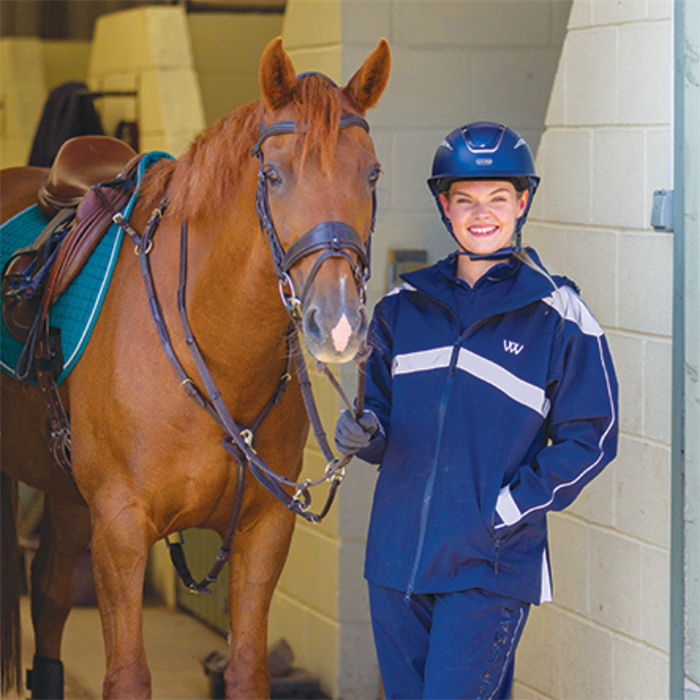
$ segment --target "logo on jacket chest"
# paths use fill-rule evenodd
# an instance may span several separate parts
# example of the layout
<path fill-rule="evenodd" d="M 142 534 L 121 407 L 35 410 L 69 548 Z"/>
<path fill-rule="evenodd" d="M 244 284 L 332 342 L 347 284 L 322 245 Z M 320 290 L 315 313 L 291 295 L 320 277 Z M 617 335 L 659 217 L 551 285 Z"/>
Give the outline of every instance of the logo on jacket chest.
<path fill-rule="evenodd" d="M 520 354 L 525 345 L 519 344 L 514 341 L 504 339 L 503 342 L 504 350 L 509 353 L 516 355 L 516 356 Z"/>

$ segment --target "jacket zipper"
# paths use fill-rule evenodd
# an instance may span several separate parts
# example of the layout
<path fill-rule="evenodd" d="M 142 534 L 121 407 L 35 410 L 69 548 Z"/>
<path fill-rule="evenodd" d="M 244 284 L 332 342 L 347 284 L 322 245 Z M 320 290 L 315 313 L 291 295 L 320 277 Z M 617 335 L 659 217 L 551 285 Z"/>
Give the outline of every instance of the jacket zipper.
<path fill-rule="evenodd" d="M 438 411 L 438 432 L 434 455 L 424 493 L 421 511 L 421 517 L 415 555 L 404 599 L 408 603 L 413 593 L 419 564 L 425 542 L 428 515 L 432 499 L 437 470 L 437 464 L 441 443 L 445 415 L 458 360 L 459 351 L 464 340 L 489 320 L 491 315 L 478 320 L 469 326 L 465 332 L 461 333 L 453 345 L 449 366 L 447 383 L 441 399 Z M 436 303 L 444 307 L 455 321 L 459 330 L 459 319 L 452 309 L 445 303 L 429 295 L 425 295 Z M 498 562 L 495 569 L 498 570 Z"/>
<path fill-rule="evenodd" d="M 437 423 L 438 429 L 434 454 L 423 497 L 418 538 L 410 577 L 405 595 L 405 602 L 409 601 L 412 595 L 415 584 L 419 563 L 424 545 L 427 526 L 428 515 L 432 499 L 437 470 L 438 457 L 440 449 L 446 411 L 450 395 L 461 342 L 461 336 L 453 346 L 450 361 L 448 377 L 438 409 L 438 419 Z"/>

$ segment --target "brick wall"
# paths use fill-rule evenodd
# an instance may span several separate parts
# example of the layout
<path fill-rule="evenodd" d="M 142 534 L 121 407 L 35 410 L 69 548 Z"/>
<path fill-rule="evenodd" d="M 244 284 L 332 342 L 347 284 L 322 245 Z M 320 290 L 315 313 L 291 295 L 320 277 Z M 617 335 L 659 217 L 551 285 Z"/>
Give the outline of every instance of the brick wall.
<path fill-rule="evenodd" d="M 579 282 L 584 298 L 608 333 L 621 387 L 619 457 L 565 513 L 550 518 L 555 602 L 534 611 L 524 637 L 517 666 L 516 698 L 658 698 L 668 696 L 669 569 L 672 234 L 654 232 L 649 226 L 652 190 L 671 187 L 672 30 L 670 2 L 599 2 L 575 0 L 536 161 L 543 180 L 526 233 L 527 242 L 534 244 L 554 268 Z"/>

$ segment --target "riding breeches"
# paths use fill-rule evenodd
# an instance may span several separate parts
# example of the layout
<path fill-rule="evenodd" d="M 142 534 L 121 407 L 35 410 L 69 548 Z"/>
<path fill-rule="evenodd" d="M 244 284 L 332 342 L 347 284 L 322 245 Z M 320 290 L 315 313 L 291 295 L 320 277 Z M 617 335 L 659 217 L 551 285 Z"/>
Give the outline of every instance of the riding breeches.
<path fill-rule="evenodd" d="M 516 649 L 531 605 L 479 589 L 471 589 L 452 593 L 412 595 L 408 600 L 403 592 L 375 585 L 369 582 L 371 612 L 376 649 L 387 699 L 473 700 L 508 699 L 511 693 Z"/>

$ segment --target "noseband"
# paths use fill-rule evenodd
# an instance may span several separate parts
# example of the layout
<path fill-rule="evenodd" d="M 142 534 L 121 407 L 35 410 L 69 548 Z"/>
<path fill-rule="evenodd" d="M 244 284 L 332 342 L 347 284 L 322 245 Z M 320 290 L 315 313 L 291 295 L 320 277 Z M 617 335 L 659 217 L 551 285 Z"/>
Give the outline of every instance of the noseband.
<path fill-rule="evenodd" d="M 266 126 L 262 125 L 259 139 L 250 154 L 259 158 L 258 184 L 256 195 L 256 208 L 261 228 L 266 233 L 271 250 L 282 301 L 293 320 L 300 321 L 304 300 L 323 262 L 332 257 L 342 257 L 350 264 L 363 304 L 366 300 L 366 285 L 370 275 L 370 259 L 371 237 L 374 230 L 376 217 L 376 190 L 372 188 L 372 212 L 368 239 L 366 245 L 352 227 L 341 221 L 326 221 L 310 229 L 285 252 L 274 224 L 270 208 L 268 180 L 264 170 L 264 156 L 261 145 L 271 136 L 295 133 L 307 127 L 298 127 L 296 121 L 282 121 Z M 314 264 L 300 296 L 297 295 L 289 273 L 292 267 L 303 258 L 319 251 L 323 251 Z M 357 125 L 369 133 L 369 123 L 358 114 L 345 114 L 339 118 L 339 130 Z M 358 266 L 348 251 L 355 253 L 360 261 Z"/>

